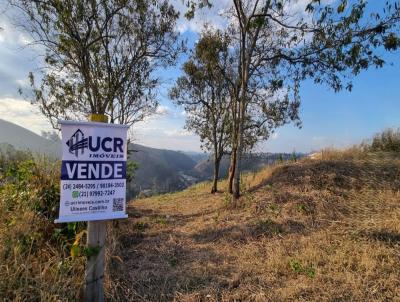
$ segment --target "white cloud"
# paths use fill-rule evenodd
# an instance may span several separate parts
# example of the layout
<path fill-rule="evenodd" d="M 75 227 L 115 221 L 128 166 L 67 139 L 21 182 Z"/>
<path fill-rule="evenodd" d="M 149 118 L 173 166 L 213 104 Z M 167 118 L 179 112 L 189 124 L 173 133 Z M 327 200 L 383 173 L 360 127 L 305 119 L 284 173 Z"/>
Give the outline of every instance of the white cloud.
<path fill-rule="evenodd" d="M 213 5 L 211 8 L 207 8 L 196 10 L 195 17 L 191 20 L 187 20 L 184 15 L 188 11 L 188 7 L 184 4 L 182 0 L 175 0 L 171 2 L 180 13 L 180 17 L 177 23 L 177 29 L 181 34 L 187 31 L 191 31 L 196 33 L 200 33 L 203 27 L 206 23 L 215 28 L 220 29 L 225 28 L 227 24 L 226 18 L 223 15 L 226 10 L 231 6 L 232 2 L 231 0 L 225 0 L 213 1 Z"/>
<path fill-rule="evenodd" d="M 15 12 L 13 9 L 7 9 L 5 2 L 0 0 L 0 27 L 2 28 L 0 31 L 0 98 L 19 98 L 18 92 L 18 88 L 24 88 L 30 85 L 27 80 L 28 72 L 37 72 L 42 60 L 41 54 L 43 53 L 43 49 L 37 45 L 27 45 L 32 42 L 32 41 L 28 34 L 24 33 L 21 29 L 13 24 L 19 22 Z"/>
<path fill-rule="evenodd" d="M 176 115 L 181 112 L 175 113 L 171 110 L 170 114 L 164 115 L 154 115 L 145 121 L 135 124 L 131 129 L 131 133 L 135 143 L 145 145 L 150 147 L 162 149 L 195 151 L 200 151 L 200 142 L 198 137 L 184 129 L 184 119 L 181 115 L 178 119 Z"/>
<path fill-rule="evenodd" d="M 176 9 L 180 12 L 180 17 L 177 23 L 177 29 L 181 34 L 187 31 L 191 31 L 196 33 L 200 33 L 205 24 L 208 24 L 214 28 L 219 29 L 225 29 L 230 22 L 235 22 L 235 20 L 230 19 L 227 17 L 229 9 L 232 8 L 233 2 L 232 0 L 226 0 L 212 1 L 212 8 L 197 9 L 195 14 L 193 20 L 188 20 L 183 16 L 190 9 L 185 5 L 186 1 L 178 0 L 173 0 L 172 3 Z M 310 0 L 292 0 L 285 2 L 285 10 L 289 16 L 292 16 L 289 21 L 295 23 L 302 17 L 309 21 L 311 15 L 305 12 L 306 7 L 310 2 Z M 320 5 L 328 5 L 336 2 L 339 0 L 322 0 Z M 263 3 L 262 2 L 257 6 L 262 7 Z M 250 4 L 251 0 L 246 3 Z"/>
<path fill-rule="evenodd" d="M 171 129 L 169 130 L 164 130 L 164 132 L 167 136 L 172 137 L 178 138 L 179 137 L 184 137 L 195 136 L 192 133 L 184 129 Z"/>
<path fill-rule="evenodd" d="M 170 113 L 170 108 L 167 106 L 159 105 L 161 106 L 158 106 L 156 110 L 156 114 L 162 115 L 166 115 Z"/>
<path fill-rule="evenodd" d="M 5 44 L 3 45 L 11 46 L 24 47 L 33 42 L 32 38 L 27 35 L 27 34 L 22 32 L 22 31 L 17 29 L 16 26 L 11 23 L 5 18 L 3 17 L 0 21 L 0 28 L 1 26 L 0 35 L 0 43 Z M 13 16 L 9 16 L 10 19 Z"/>
<path fill-rule="evenodd" d="M 44 130 L 48 131 L 52 129 L 49 123 L 43 115 L 39 111 L 37 107 L 24 100 L 20 99 L 10 98 L 0 98 L 0 114 L 1 118 L 8 121 L 16 124 L 34 132 L 40 135 L 41 131 Z"/>
<path fill-rule="evenodd" d="M 25 79 L 18 79 L 15 81 L 18 86 L 19 87 L 24 88 L 29 86 L 30 84 L 28 78 L 23 78 Z"/>

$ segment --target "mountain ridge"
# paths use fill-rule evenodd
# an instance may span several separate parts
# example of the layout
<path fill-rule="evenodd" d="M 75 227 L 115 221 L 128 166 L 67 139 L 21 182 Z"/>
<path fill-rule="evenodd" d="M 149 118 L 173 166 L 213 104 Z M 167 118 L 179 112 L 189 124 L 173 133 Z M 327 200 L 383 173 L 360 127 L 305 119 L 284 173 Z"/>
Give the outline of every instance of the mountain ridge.
<path fill-rule="evenodd" d="M 61 147 L 59 143 L 45 138 L 33 132 L 26 128 L 5 120 L 0 119 L 0 143 L 7 143 L 11 145 L 15 148 L 21 150 L 25 150 L 30 151 L 34 153 L 43 153 L 51 157 L 57 158 L 61 158 Z"/>
<path fill-rule="evenodd" d="M 162 193 L 177 191 L 184 189 L 198 182 L 211 179 L 213 175 L 213 161 L 210 154 L 162 149 L 153 148 L 133 143 L 128 146 L 128 161 L 133 161 L 137 163 L 138 168 L 136 169 L 133 181 L 127 184 L 127 197 L 132 198 L 141 195 L 147 196 Z M 51 140 L 36 134 L 28 129 L 7 121 L 0 119 L 0 144 L 4 144 L 3 149 L 9 144 L 18 150 L 28 150 L 34 153 L 45 154 L 49 157 L 57 160 L 61 158 L 61 142 Z M 263 153 L 261 154 L 247 154 L 243 160 L 243 171 L 256 171 L 260 169 L 264 166 L 278 161 L 280 157 L 285 160 L 290 160 L 291 154 L 281 154 Z M 230 161 L 229 156 L 225 156 L 221 163 L 220 174 L 220 178 L 227 177 Z"/>

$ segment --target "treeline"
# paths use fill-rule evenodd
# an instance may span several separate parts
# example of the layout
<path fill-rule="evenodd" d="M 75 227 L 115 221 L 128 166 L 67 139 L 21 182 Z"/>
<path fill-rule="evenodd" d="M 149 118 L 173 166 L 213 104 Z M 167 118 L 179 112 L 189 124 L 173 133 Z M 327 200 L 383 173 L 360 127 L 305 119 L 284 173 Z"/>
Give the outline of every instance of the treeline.
<path fill-rule="evenodd" d="M 214 155 L 214 180 L 211 191 L 216 193 L 221 159 L 224 155 L 230 155 L 229 189 L 235 201 L 240 195 L 240 179 L 243 155 L 254 148 L 259 141 L 267 140 L 277 128 L 289 123 L 301 126 L 299 113 L 301 82 L 308 79 L 318 84 L 325 84 L 335 91 L 352 88 L 352 78 L 365 69 L 384 66 L 385 51 L 396 51 L 400 44 L 399 33 L 400 4 L 388 1 L 370 8 L 364 0 L 326 2 L 310 0 L 302 4 L 295 0 L 231 0 L 222 14 L 227 26 L 217 30 L 210 25 L 204 27 L 194 48 L 189 49 L 176 29 L 180 13 L 168 0 L 145 1 L 131 0 L 64 1 L 54 0 L 39 1 L 9 0 L 10 7 L 17 9 L 21 26 L 44 51 L 43 73 L 38 77 L 31 73 L 29 78 L 33 91 L 33 101 L 56 128 L 58 119 L 84 119 L 89 114 L 106 115 L 109 122 L 132 125 L 155 112 L 159 101 L 157 90 L 162 81 L 156 74 L 162 68 L 177 65 L 181 53 L 189 53 L 187 61 L 182 65 L 183 72 L 170 92 L 170 97 L 187 111 L 187 129 L 199 135 L 203 148 Z M 205 11 L 214 5 L 213 1 L 189 0 L 183 2 L 188 6 L 183 16 L 190 20 L 201 10 Z"/>

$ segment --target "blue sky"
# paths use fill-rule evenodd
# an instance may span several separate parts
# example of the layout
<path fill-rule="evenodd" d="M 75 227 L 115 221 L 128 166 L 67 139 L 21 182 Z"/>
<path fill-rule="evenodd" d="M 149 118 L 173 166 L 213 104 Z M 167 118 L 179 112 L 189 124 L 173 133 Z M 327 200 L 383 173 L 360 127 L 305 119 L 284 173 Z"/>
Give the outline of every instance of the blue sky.
<path fill-rule="evenodd" d="M 301 130 L 290 125 L 277 129 L 276 134 L 266 142 L 261 143 L 256 147 L 256 151 L 289 152 L 295 150 L 299 152 L 308 152 L 326 147 L 342 148 L 357 143 L 388 127 L 400 127 L 399 101 L 400 95 L 400 58 L 398 53 L 385 56 L 388 63 L 383 69 L 371 69 L 358 76 L 354 81 L 353 92 L 344 91 L 336 93 L 324 86 L 320 86 L 308 81 L 301 85 L 301 117 L 303 125 Z M 50 126 L 35 108 L 17 94 L 18 87 L 25 87 L 27 83 L 27 75 L 30 70 L 37 70 L 40 66 L 39 50 L 30 48 L 25 46 L 29 38 L 16 29 L 6 14 L 0 14 L 0 25 L 4 30 L 0 32 L 0 110 L 1 118 L 16 123 L 37 133 L 43 130 L 51 130 Z M 137 143 L 158 148 L 192 151 L 199 151 L 199 141 L 197 137 L 183 129 L 185 118 L 184 110 L 173 105 L 168 98 L 167 92 L 180 72 L 180 64 L 158 73 L 163 80 L 163 84 L 159 90 L 160 106 L 156 115 L 134 126 L 131 132 Z M 203 12 L 190 22 L 180 19 L 177 28 L 192 45 L 197 39 L 203 23 L 211 22 L 217 27 L 223 27 L 225 21 L 217 15 L 229 0 L 219 1 L 211 12 Z M 181 2 L 177 0 L 180 10 L 184 9 Z"/>

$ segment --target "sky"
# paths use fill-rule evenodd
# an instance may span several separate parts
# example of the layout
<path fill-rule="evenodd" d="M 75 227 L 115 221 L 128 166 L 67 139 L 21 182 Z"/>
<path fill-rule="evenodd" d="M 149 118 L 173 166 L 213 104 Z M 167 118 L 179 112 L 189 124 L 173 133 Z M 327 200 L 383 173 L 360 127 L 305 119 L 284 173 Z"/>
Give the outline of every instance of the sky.
<path fill-rule="evenodd" d="M 302 101 L 300 112 L 302 123 L 302 129 L 289 125 L 279 128 L 270 139 L 257 145 L 255 151 L 272 152 L 312 152 L 328 147 L 343 148 L 359 143 L 365 139 L 371 138 L 377 132 L 390 127 L 400 127 L 399 101 L 400 95 L 400 55 L 396 54 L 389 54 L 385 57 L 387 63 L 383 69 L 371 69 L 360 74 L 355 80 L 352 92 L 344 91 L 336 93 L 324 86 L 316 85 L 310 81 L 303 82 L 300 91 Z M 0 0 L 0 81 L 0 118 L 15 123 L 39 134 L 43 131 L 51 131 L 51 126 L 34 105 L 17 93 L 19 88 L 28 89 L 27 76 L 30 71 L 37 72 L 41 67 L 41 50 L 27 45 L 29 38 L 15 27 L 6 8 L 4 0 Z M 136 143 L 157 148 L 188 151 L 200 151 L 199 138 L 184 129 L 185 113 L 182 108 L 177 107 L 168 99 L 168 91 L 181 72 L 180 66 L 183 59 L 175 65 L 165 70 L 159 70 L 157 75 L 163 80 L 158 90 L 160 105 L 155 115 L 133 126 L 131 133 Z M 216 1 L 212 10 L 205 10 L 196 15 L 190 22 L 181 17 L 178 22 L 177 27 L 183 38 L 188 40 L 188 45 L 192 46 L 197 40 L 203 24 L 208 22 L 219 28 L 226 26 L 226 20 L 220 16 L 229 0 Z M 185 8 L 181 0 L 176 0 L 177 9 L 184 13 Z"/>

